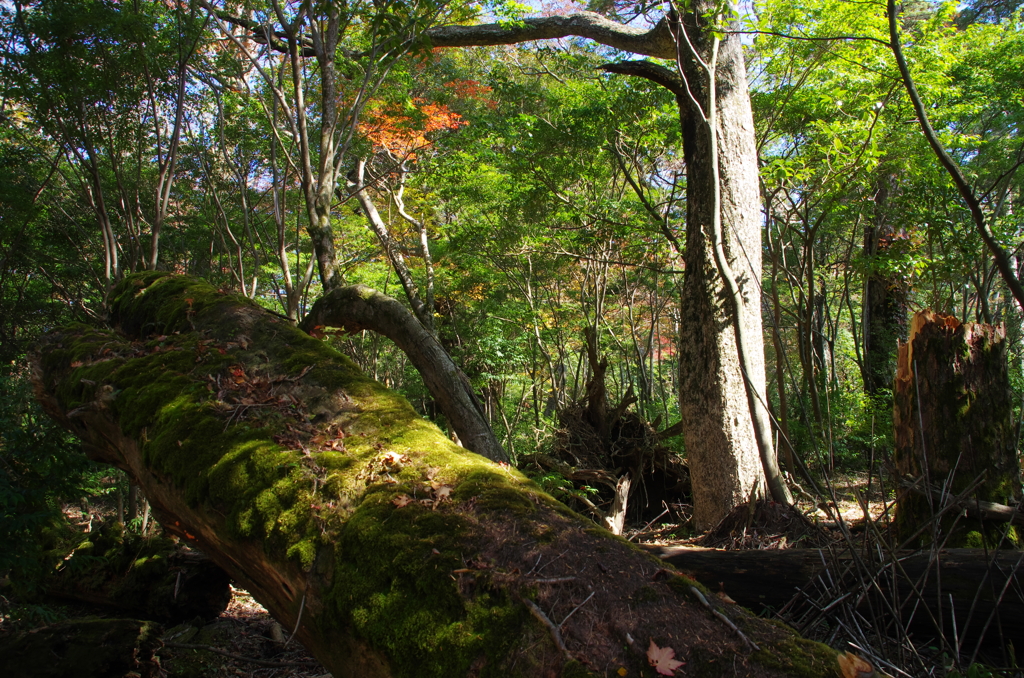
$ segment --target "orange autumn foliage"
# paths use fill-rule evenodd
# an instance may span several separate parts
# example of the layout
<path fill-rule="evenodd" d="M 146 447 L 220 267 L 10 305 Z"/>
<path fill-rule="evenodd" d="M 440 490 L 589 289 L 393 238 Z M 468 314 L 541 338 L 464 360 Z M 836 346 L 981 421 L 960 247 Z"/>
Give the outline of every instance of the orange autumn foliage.
<path fill-rule="evenodd" d="M 415 158 L 417 153 L 429 148 L 433 144 L 427 136 L 437 132 L 457 129 L 468 124 L 462 117 L 443 104 L 427 103 L 423 98 L 414 98 L 411 103 L 415 111 L 399 110 L 394 106 L 386 106 L 368 112 L 360 124 L 360 130 L 376 147 L 381 148 L 398 157 Z"/>

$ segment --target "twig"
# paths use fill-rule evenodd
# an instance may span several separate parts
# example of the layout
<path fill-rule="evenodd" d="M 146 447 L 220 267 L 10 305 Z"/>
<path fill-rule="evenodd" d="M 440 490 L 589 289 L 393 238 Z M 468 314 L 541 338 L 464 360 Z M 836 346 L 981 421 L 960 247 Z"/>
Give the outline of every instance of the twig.
<path fill-rule="evenodd" d="M 567 576 L 565 577 L 542 578 L 538 579 L 526 580 L 528 583 L 539 584 L 554 584 L 565 583 L 576 580 L 576 578 L 572 576 Z"/>
<path fill-rule="evenodd" d="M 730 619 L 710 605 L 710 604 L 701 592 L 696 587 L 692 586 L 689 588 L 698 599 L 710 612 L 721 620 L 731 628 L 752 651 L 759 651 L 760 648 L 743 633 Z"/>
<path fill-rule="evenodd" d="M 281 381 L 288 381 L 293 382 L 297 381 L 306 375 L 314 366 L 307 365 L 299 374 L 293 377 L 285 378 Z"/>
<path fill-rule="evenodd" d="M 570 660 L 574 658 L 565 645 L 558 627 L 554 625 L 541 609 L 532 600 L 524 599 L 525 603 L 533 615 L 537 619 L 548 628 L 556 645 L 563 654 Z"/>
<path fill-rule="evenodd" d="M 164 642 L 163 646 L 173 648 L 203 650 L 218 654 L 238 661 L 242 661 L 268 667 L 279 668 L 285 668 L 306 666 L 320 664 L 314 660 L 309 660 L 293 662 L 278 662 L 251 658 L 231 653 L 212 646 L 196 644 L 192 644 L 168 642 Z"/>
<path fill-rule="evenodd" d="M 594 596 L 596 592 L 592 592 L 583 602 L 578 605 L 569 613 L 566 616 L 559 625 L 558 624 L 559 629 L 563 626 L 570 617 L 584 605 Z"/>
<path fill-rule="evenodd" d="M 564 551 L 554 558 L 550 560 L 537 570 L 535 571 L 538 573 L 540 572 L 556 561 L 563 557 L 568 551 Z M 539 558 L 538 561 L 539 563 Z"/>
<path fill-rule="evenodd" d="M 981 647 L 981 641 L 986 633 L 994 618 L 998 620 L 998 608 L 1011 584 L 1018 569 L 1024 561 L 1024 554 L 1023 552 L 1012 568 L 1003 587 L 995 601 L 995 604 L 986 621 L 979 636 L 979 640 L 971 657 L 969 664 L 973 664 Z"/>
<path fill-rule="evenodd" d="M 648 522 L 645 526 L 629 537 L 628 541 L 631 541 L 637 537 L 641 534 L 647 529 L 656 521 L 670 511 L 667 507 L 664 511 L 655 518 Z"/>
<path fill-rule="evenodd" d="M 304 593 L 301 601 L 297 619 L 295 626 L 291 634 L 284 644 L 284 647 L 287 647 L 292 640 L 296 634 L 299 627 L 300 626 L 303 613 L 306 595 Z"/>

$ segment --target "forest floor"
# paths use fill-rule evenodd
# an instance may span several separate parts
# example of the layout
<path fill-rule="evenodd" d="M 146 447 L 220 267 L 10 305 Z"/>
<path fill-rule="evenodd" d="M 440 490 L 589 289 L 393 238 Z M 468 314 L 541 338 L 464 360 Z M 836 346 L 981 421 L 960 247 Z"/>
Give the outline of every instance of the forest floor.
<path fill-rule="evenodd" d="M 282 628 L 269 614 L 267 610 L 242 589 L 232 588 L 232 599 L 227 609 L 216 619 L 202 626 L 183 624 L 166 630 L 162 638 L 165 644 L 159 651 L 161 663 L 169 678 L 202 678 L 218 676 L 243 676 L 249 678 L 330 678 L 330 674 L 296 641 L 287 642 L 290 631 Z M 204 646 L 211 649 L 186 648 L 181 645 Z"/>
<path fill-rule="evenodd" d="M 664 546 L 708 546 L 716 548 L 748 549 L 787 548 L 796 546 L 814 525 L 839 540 L 838 518 L 856 533 L 868 520 L 887 523 L 895 495 L 875 476 L 871 476 L 865 471 L 844 471 L 833 473 L 824 491 L 834 493 L 835 500 L 827 503 L 816 500 L 805 493 L 795 495 L 795 509 L 807 519 L 807 524 L 795 525 L 787 513 L 777 512 L 771 516 L 764 514 L 745 516 L 746 525 L 722 525 L 711 533 L 689 534 L 685 526 L 670 522 L 636 525 L 625 531 L 624 536 L 635 543 Z M 673 513 L 692 516 L 692 507 L 684 504 L 673 506 Z M 760 537 L 751 539 L 744 527 L 760 531 Z M 805 546 L 822 546 L 806 542 Z"/>

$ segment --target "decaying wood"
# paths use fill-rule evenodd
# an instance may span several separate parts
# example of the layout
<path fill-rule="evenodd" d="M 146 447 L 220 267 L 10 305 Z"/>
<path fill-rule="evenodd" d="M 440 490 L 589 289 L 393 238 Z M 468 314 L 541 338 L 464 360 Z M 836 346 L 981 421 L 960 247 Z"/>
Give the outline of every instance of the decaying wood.
<path fill-rule="evenodd" d="M 90 539 L 80 544 L 47 581 L 47 594 L 57 598 L 114 608 L 135 616 L 167 623 L 176 623 L 196 618 L 213 619 L 226 610 L 231 598 L 229 575 L 206 556 L 160 537 L 143 538 L 135 535 L 125 535 L 119 523 L 105 525 L 89 535 Z"/>
<path fill-rule="evenodd" d="M 597 486 L 594 497 L 576 496 L 572 500 L 586 507 L 585 512 L 616 534 L 621 534 L 627 514 L 635 519 L 650 518 L 651 511 L 662 512 L 663 502 L 679 503 L 690 490 L 688 467 L 678 454 L 660 443 L 661 437 L 641 416 L 628 410 L 638 400 L 630 387 L 615 406 L 610 403 L 606 383 L 608 361 L 601 357 L 595 328 L 587 328 L 585 336 L 589 373 L 584 396 L 580 401 L 571 403 L 559 412 L 559 427 L 551 454 L 526 455 L 522 460 L 546 471 L 554 471 L 577 485 Z"/>
<path fill-rule="evenodd" d="M 602 675 L 609 665 L 639 672 L 646 659 L 629 651 L 625 638 L 672 648 L 696 670 L 712 670 L 721 655 L 743 676 L 784 676 L 811 664 L 824 676 L 837 676 L 836 652 L 820 644 L 794 642 L 796 635 L 733 606 L 727 615 L 760 650 L 752 653 L 728 627 L 693 598 L 686 578 L 654 579 L 659 568 L 644 554 L 561 506 L 519 473 L 456 446 L 401 398 L 368 379 L 335 350 L 244 298 L 221 294 L 202 281 L 153 272 L 128 276 L 112 293 L 111 322 L 115 330 L 77 325 L 52 332 L 42 339 L 32 360 L 37 396 L 48 413 L 77 434 L 90 458 L 121 467 L 141 486 L 162 526 L 205 552 L 261 603 L 337 677 L 512 675 Z M 558 627 L 570 660 L 529 610 L 530 600 Z"/>
<path fill-rule="evenodd" d="M 160 634 L 163 628 L 157 623 L 128 619 L 93 619 L 67 621 L 0 638 L 0 668 L 5 676 L 21 678 L 65 678 L 69 676 L 102 676 L 106 678 L 158 678 L 163 674 L 156 651 L 161 645 Z"/>
<path fill-rule="evenodd" d="M 908 611 L 918 600 L 912 593 L 909 582 L 924 581 L 920 603 L 928 606 L 937 618 L 944 617 L 950 630 L 951 614 L 955 614 L 957 628 L 961 637 L 976 640 L 987 624 L 986 638 L 991 644 L 1000 642 L 997 621 L 988 622 L 991 616 L 998 614 L 1005 640 L 1014 640 L 1015 647 L 1024 644 L 1024 627 L 1017 621 L 1024 618 L 1024 600 L 1017 593 L 1024 574 L 1013 569 L 1021 553 L 1012 551 L 988 552 L 981 549 L 947 549 L 939 553 L 939 576 L 929 553 L 907 551 L 896 554 L 903 572 L 896 587 L 900 599 L 911 601 L 904 607 Z M 817 549 L 723 550 L 688 547 L 647 547 L 647 550 L 713 590 L 721 589 L 737 602 L 755 611 L 779 611 L 804 587 L 828 568 L 838 583 L 842 569 L 851 563 L 852 556 L 848 553 L 835 556 Z M 912 629 L 920 638 L 929 638 L 935 631 L 927 615 L 920 613 L 913 617 Z M 1011 576 L 1011 595 L 1005 596 L 997 607 L 994 601 Z M 885 590 L 888 579 L 879 578 L 880 586 Z M 950 595 L 953 600 L 952 613 L 949 606 Z M 922 577 L 928 569 L 932 576 Z"/>
<path fill-rule="evenodd" d="M 627 505 L 631 483 L 630 475 L 628 473 L 620 477 L 616 485 L 614 497 L 611 509 L 605 519 L 605 525 L 614 535 L 621 535 L 624 527 Z"/>

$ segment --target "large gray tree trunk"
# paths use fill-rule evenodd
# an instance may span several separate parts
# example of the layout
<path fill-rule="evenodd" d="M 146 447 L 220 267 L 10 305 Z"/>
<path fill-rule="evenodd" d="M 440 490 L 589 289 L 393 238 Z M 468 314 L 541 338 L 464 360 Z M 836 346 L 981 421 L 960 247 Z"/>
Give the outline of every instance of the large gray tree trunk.
<path fill-rule="evenodd" d="M 687 174 L 686 270 L 681 302 L 680 373 L 680 402 L 694 491 L 694 520 L 698 530 L 713 527 L 737 504 L 765 494 L 764 477 L 736 344 L 729 294 L 717 269 L 708 234 L 716 205 L 709 136 L 695 104 L 687 97 L 679 97 Z M 748 358 L 752 388 L 763 397 L 765 386 L 761 309 L 761 209 L 754 131 L 741 44 L 738 35 L 726 35 L 720 44 L 717 86 L 718 131 L 722 221 L 725 253 L 745 301 L 740 311 L 753 345 Z M 689 14 L 683 24 L 692 44 L 705 60 L 710 60 L 711 36 L 704 21 Z M 708 84 L 706 73 L 692 58 L 680 60 L 689 86 L 698 101 L 706 105 Z M 713 2 L 695 5 L 696 16 L 713 9 Z"/>
<path fill-rule="evenodd" d="M 347 358 L 247 299 L 220 294 L 204 282 L 151 272 L 130 276 L 115 289 L 110 309 L 114 330 L 76 325 L 51 333 L 42 340 L 32 362 L 38 397 L 48 413 L 76 433 L 91 458 L 123 468 L 144 491 L 165 529 L 200 548 L 250 592 L 337 677 L 592 676 L 646 671 L 649 643 L 672 648 L 694 674 L 755 676 L 837 676 L 836 652 L 691 589 L 695 582 L 661 568 L 650 558 L 554 501 L 519 473 L 457 447 L 399 397 L 362 375 Z M 728 616 L 758 649 L 754 650 L 702 601 Z"/>

